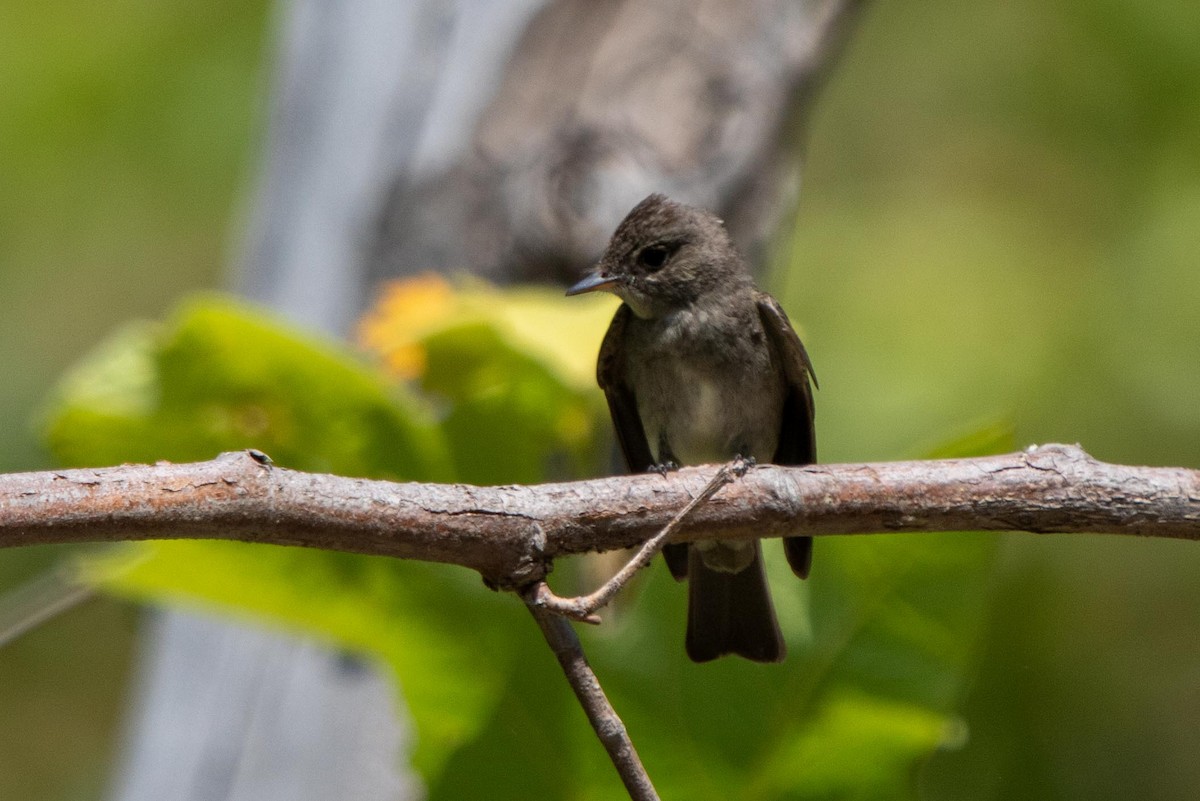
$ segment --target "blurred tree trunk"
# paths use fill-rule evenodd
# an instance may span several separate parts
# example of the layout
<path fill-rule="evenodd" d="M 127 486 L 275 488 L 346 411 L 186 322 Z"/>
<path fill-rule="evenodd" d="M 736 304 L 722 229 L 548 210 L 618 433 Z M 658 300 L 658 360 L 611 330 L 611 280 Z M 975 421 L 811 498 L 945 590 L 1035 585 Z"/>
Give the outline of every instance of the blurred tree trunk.
<path fill-rule="evenodd" d="M 380 278 L 426 271 L 467 271 L 501 281 L 570 281 L 598 254 L 612 229 L 628 209 L 652 190 L 715 209 L 756 264 L 779 219 L 790 208 L 798 186 L 798 143 L 815 88 L 862 3 L 851 0 L 409 0 L 293 0 L 280 6 L 278 56 L 264 164 L 236 277 L 238 291 L 312 328 L 345 334 Z M 371 666 L 301 639 L 201 616 L 165 610 L 148 625 L 138 700 L 113 798 L 119 801 L 299 801 L 347 798 L 369 801 L 412 797 L 413 779 L 404 773 L 405 736 L 391 682 Z"/>

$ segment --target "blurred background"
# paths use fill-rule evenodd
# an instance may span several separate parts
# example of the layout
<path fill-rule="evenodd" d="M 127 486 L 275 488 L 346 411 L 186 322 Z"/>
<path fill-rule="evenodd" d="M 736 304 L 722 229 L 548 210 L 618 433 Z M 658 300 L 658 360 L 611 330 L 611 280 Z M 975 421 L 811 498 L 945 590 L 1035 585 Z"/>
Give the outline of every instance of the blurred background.
<path fill-rule="evenodd" d="M 797 207 L 767 250 L 769 284 L 801 327 L 820 378 L 818 429 L 823 462 L 911 456 L 983 421 L 1011 420 L 1017 443 L 1081 442 L 1097 459 L 1200 467 L 1200 31 L 1200 11 L 1193 2 L 1013 2 L 994 7 L 882 0 L 860 18 L 807 119 L 796 126 L 794 148 L 803 154 L 803 180 Z M 132 2 L 96 7 L 80 2 L 44 5 L 13 0 L 0 16 L 0 237 L 0 471 L 47 467 L 37 434 L 38 409 L 60 374 L 119 322 L 161 315 L 188 291 L 229 285 L 228 268 L 246 235 L 248 205 L 263 153 L 277 18 L 266 3 L 214 3 L 199 8 Z M 1200 640 L 1191 611 L 1200 607 L 1200 558 L 1192 544 L 1115 538 L 1008 535 L 992 583 L 985 647 L 961 713 L 971 732 L 965 748 L 935 755 L 919 776 L 923 798 L 1187 798 L 1200 786 Z M 0 649 L 0 798 L 76 799 L 105 797 L 130 687 L 138 610 L 128 604 L 99 596 Z M 20 584 L 59 558 L 54 548 L 0 551 L 0 591 Z"/>

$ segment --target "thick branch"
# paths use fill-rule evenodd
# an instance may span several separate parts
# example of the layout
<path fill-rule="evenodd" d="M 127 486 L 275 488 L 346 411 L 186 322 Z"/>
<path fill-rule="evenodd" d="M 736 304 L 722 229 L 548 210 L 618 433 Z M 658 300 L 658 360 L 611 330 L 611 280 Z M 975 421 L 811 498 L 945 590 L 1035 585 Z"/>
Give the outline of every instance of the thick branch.
<path fill-rule="evenodd" d="M 304 473 L 269 466 L 248 451 L 199 462 L 0 475 L 0 547 L 47 543 L 186 538 L 215 538 L 323 548 L 458 564 L 476 570 L 497 586 L 522 586 L 541 578 L 554 558 L 570 554 L 630 547 L 654 535 L 711 480 L 718 467 L 689 468 L 666 476 L 652 474 L 533 486 L 484 487 L 383 482 Z M 903 531 L 1022 530 L 1043 533 L 1110 533 L 1200 540 L 1200 471 L 1177 468 L 1127 467 L 1098 462 L 1075 446 L 1045 445 L 1019 453 L 973 459 L 795 467 L 760 466 L 722 490 L 688 517 L 671 539 L 771 537 L 798 533 L 826 535 Z"/>

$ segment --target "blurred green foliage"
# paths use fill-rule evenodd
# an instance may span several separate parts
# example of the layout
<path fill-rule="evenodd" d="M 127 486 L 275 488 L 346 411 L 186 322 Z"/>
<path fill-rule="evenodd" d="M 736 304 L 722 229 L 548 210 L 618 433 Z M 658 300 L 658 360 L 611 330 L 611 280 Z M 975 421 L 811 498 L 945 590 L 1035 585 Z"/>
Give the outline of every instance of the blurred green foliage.
<path fill-rule="evenodd" d="M 817 419 L 823 460 L 874 459 L 924 452 L 974 420 L 1013 419 L 1018 441 L 1079 441 L 1101 459 L 1196 466 L 1200 461 L 1199 272 L 1200 206 L 1200 7 L 1190 0 L 1134 4 L 1088 0 L 967 6 L 882 1 L 871 6 L 808 123 L 805 183 L 796 228 L 776 253 L 774 286 L 803 331 L 822 380 Z M 228 226 L 261 120 L 260 75 L 266 17 L 263 4 L 156 5 L 8 2 L 0 20 L 0 366 L 7 379 L 0 397 L 0 466 L 24 470 L 44 463 L 22 421 L 67 364 L 119 321 L 158 315 L 180 291 L 215 282 L 230 237 Z M 1200 646 L 1189 610 L 1200 605 L 1200 567 L 1189 543 L 1013 536 L 1005 537 L 1001 572 L 985 578 L 967 569 L 974 603 L 989 602 L 986 647 L 959 722 L 908 700 L 833 688 L 818 710 L 823 739 L 788 741 L 788 754 L 814 762 L 812 781 L 837 781 L 840 764 L 825 755 L 885 744 L 893 755 L 940 741 L 964 746 L 938 755 L 919 774 L 923 798 L 1176 799 L 1200 788 Z M 114 744 L 133 618 L 127 607 L 93 602 L 0 651 L 0 798 L 98 798 Z M 539 661 L 537 670 L 514 671 L 471 745 L 450 757 L 465 766 L 505 765 L 493 733 L 523 713 L 521 694 L 562 680 Z M 699 736 L 677 752 L 654 743 L 650 769 L 694 776 L 697 759 L 712 757 L 715 789 L 750 758 L 731 743 L 713 747 Z M 678 641 L 680 620 L 666 616 L 660 630 L 632 631 L 619 618 L 594 634 L 593 655 Z M 544 692 L 542 744 L 589 736 L 569 698 Z M 0 589 L 59 556 L 50 548 L 0 553 Z M 563 760 L 528 778 L 527 797 L 581 770 L 611 782 L 606 764 Z M 817 565 L 851 565 L 856 541 L 822 541 Z M 972 657 L 930 626 L 929 647 L 954 666 Z M 758 772 L 757 797 L 785 794 L 769 763 Z M 821 570 L 811 582 L 814 643 L 822 634 Z M 790 631 L 802 631 L 802 612 L 775 581 Z M 656 569 L 635 604 L 672 591 Z M 721 664 L 712 682 L 740 682 L 742 666 Z M 862 759 L 863 782 L 882 789 L 877 761 Z M 627 721 L 639 742 L 660 724 L 656 719 Z M 875 731 L 844 725 L 882 709 Z M 518 653 L 541 653 L 530 638 L 512 644 Z M 446 779 L 443 798 L 467 794 Z M 933 596 L 955 588 L 932 578 Z"/>
<path fill-rule="evenodd" d="M 795 229 L 776 255 L 777 288 L 794 319 L 801 321 L 822 383 L 817 418 L 823 460 L 874 459 L 938 440 L 948 422 L 995 414 L 1014 421 L 1017 442 L 1078 441 L 1100 459 L 1138 464 L 1200 465 L 1200 103 L 1200 5 L 1184 0 L 1136 4 L 1081 2 L 976 4 L 959 8 L 932 2 L 872 4 L 817 105 L 807 135 L 805 183 Z M 965 748 L 932 759 L 920 777 L 924 797 L 954 799 L 1172 799 L 1194 796 L 1200 787 L 1200 637 L 1188 610 L 1200 608 L 1200 556 L 1189 543 L 1094 537 L 1054 538 L 1006 535 L 1003 571 L 991 581 L 991 620 L 979 674 L 962 713 L 970 731 Z"/>
<path fill-rule="evenodd" d="M 266 87 L 262 65 L 267 62 L 268 4 L 259 0 L 189 4 L 120 0 L 114 2 L 3 0 L 0 9 L 0 385 L 0 471 L 36 469 L 50 464 L 35 435 L 37 408 L 62 372 L 115 326 L 131 318 L 160 316 L 176 295 L 217 282 L 232 239 L 230 227 L 239 187 L 246 185 L 256 153 Z M 45 801 L 102 797 L 117 749 L 137 616 L 131 605 L 99 597 L 0 650 L 0 798 Z M 63 557 L 60 548 L 34 548 L 0 551 L 0 592 L 16 587 Z"/>

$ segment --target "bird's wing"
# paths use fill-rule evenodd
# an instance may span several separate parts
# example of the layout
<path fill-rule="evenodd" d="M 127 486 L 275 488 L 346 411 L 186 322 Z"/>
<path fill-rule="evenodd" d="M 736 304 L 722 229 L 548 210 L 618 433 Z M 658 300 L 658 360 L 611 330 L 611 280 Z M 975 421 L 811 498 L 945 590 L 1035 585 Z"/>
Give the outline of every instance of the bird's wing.
<path fill-rule="evenodd" d="M 804 346 L 778 302 L 766 293 L 759 293 L 757 300 L 759 315 L 768 338 L 785 372 L 787 391 L 783 408 L 778 444 L 772 462 L 783 465 L 799 465 L 815 463 L 816 459 L 813 388 L 816 384 L 816 377 Z M 802 578 L 807 577 L 811 564 L 813 540 L 809 537 L 789 537 L 784 539 L 785 554 L 793 571 Z"/>
<path fill-rule="evenodd" d="M 812 386 L 816 384 L 816 377 L 804 346 L 789 321 L 786 314 L 775 299 L 760 292 L 757 299 L 758 310 L 763 327 L 785 373 L 787 392 L 780 436 L 773 463 L 787 465 L 800 465 L 813 463 L 816 459 L 815 435 L 813 423 L 814 409 Z"/>
<path fill-rule="evenodd" d="M 636 473 L 645 472 L 655 465 L 638 411 L 636 397 L 625 376 L 624 359 L 624 332 L 632 311 L 627 305 L 622 304 L 615 315 L 602 342 L 597 363 L 597 382 L 605 394 L 618 440 L 629 471 Z"/>
<path fill-rule="evenodd" d="M 636 395 L 627 381 L 624 363 L 624 338 L 626 326 L 632 315 L 631 309 L 623 303 L 617 311 L 602 342 L 597 363 L 597 381 L 606 397 L 617 438 L 630 473 L 643 473 L 656 466 L 638 411 Z M 662 550 L 672 574 L 678 580 L 685 578 L 687 573 L 687 544 L 668 544 Z"/>

